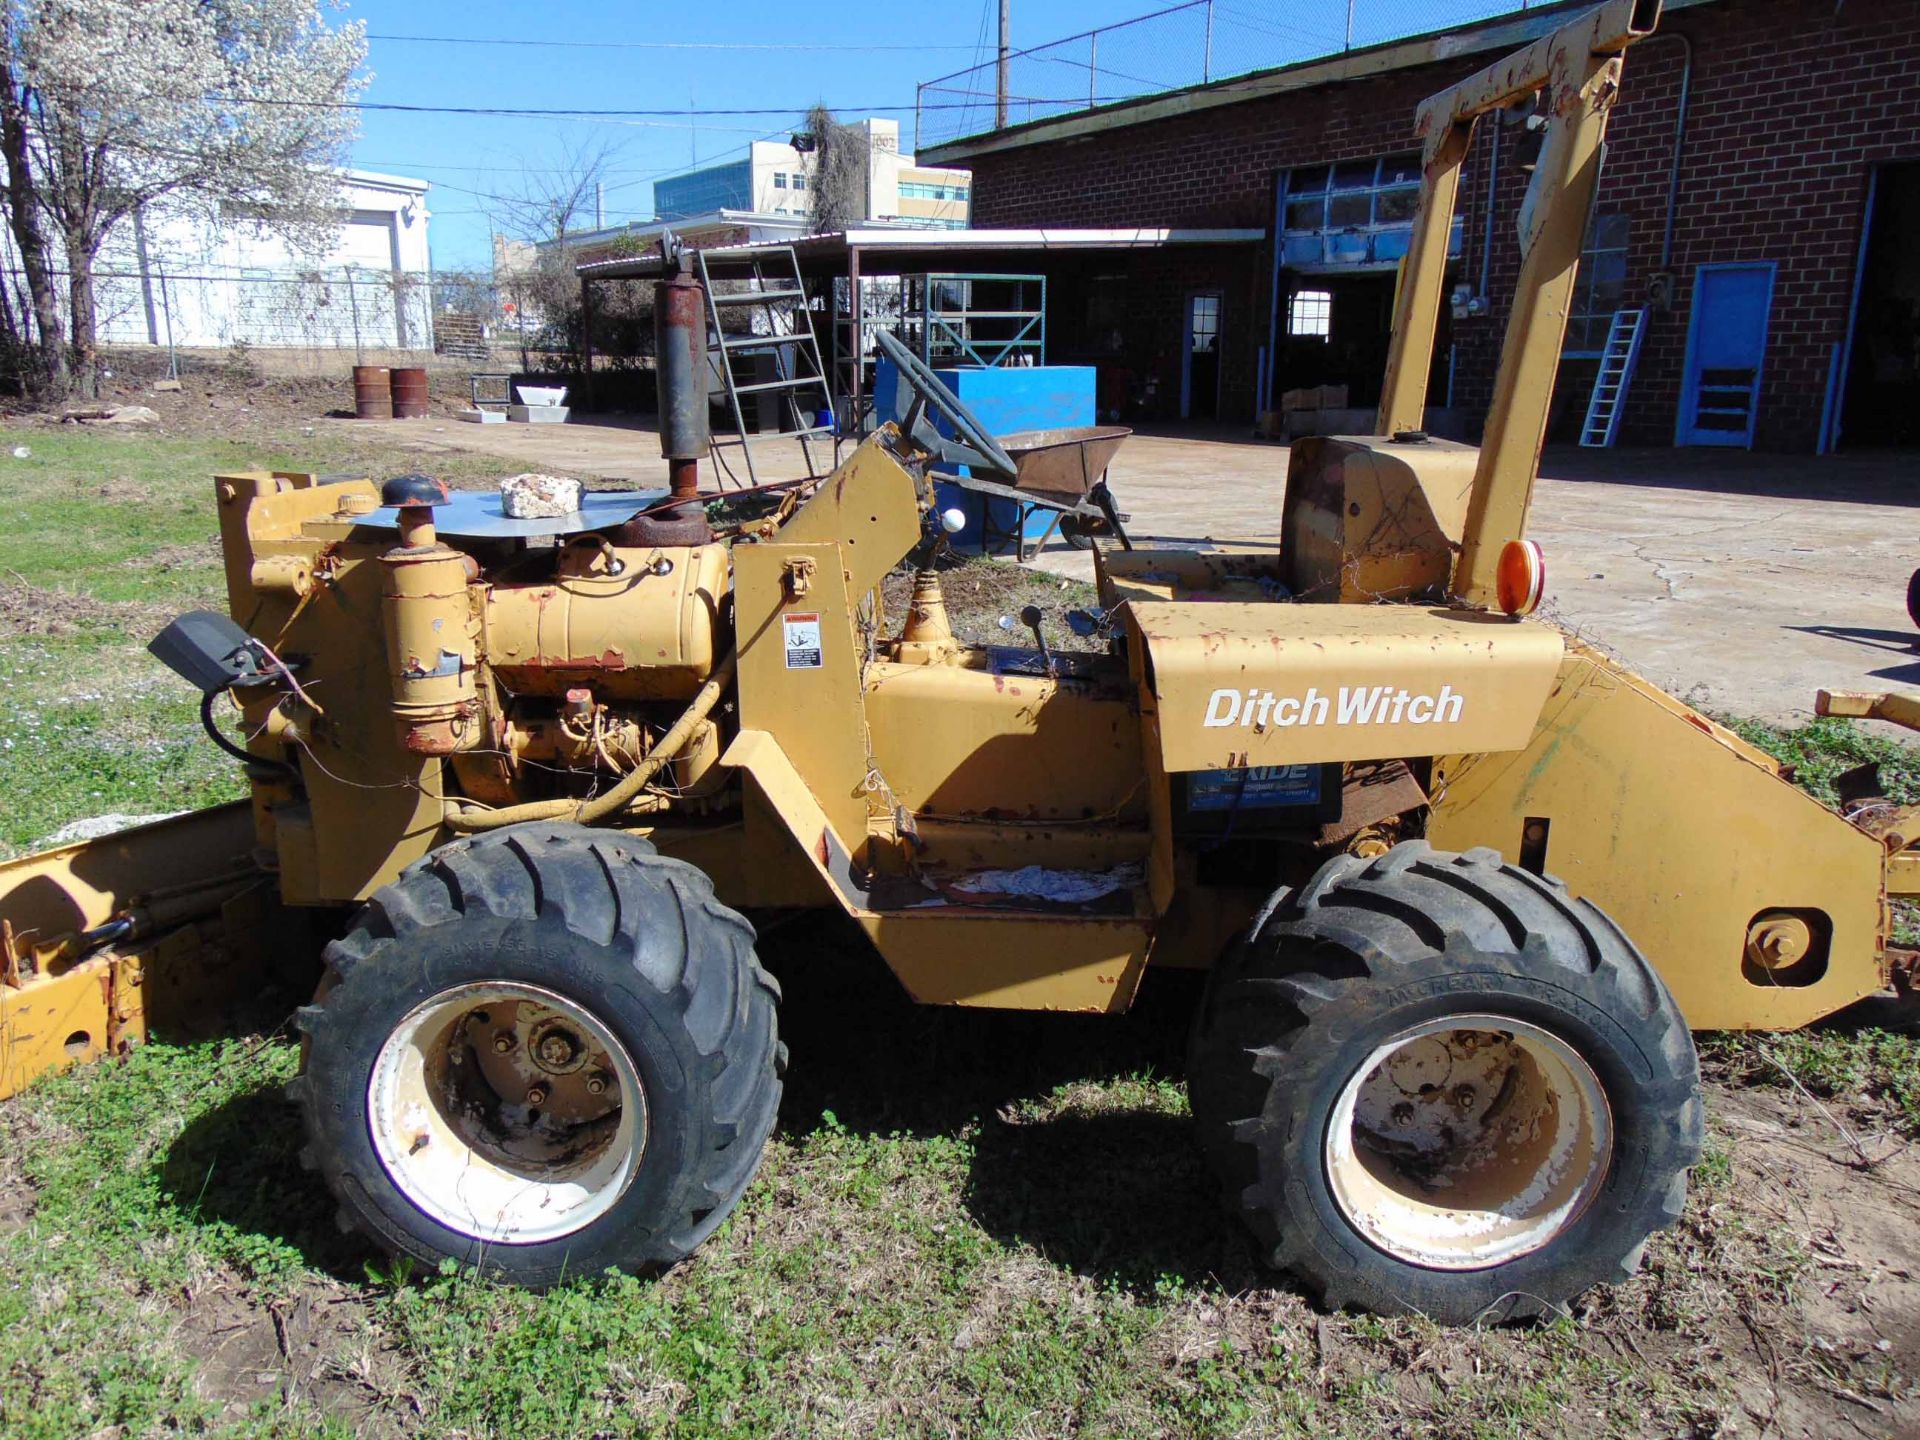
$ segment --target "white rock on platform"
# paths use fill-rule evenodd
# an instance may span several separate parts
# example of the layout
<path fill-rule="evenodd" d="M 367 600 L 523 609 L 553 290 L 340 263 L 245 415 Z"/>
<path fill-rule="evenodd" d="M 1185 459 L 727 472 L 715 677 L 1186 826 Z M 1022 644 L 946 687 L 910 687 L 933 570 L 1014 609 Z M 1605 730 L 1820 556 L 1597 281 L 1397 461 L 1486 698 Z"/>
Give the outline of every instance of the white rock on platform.
<path fill-rule="evenodd" d="M 506 516 L 517 519 L 555 518 L 571 515 L 580 510 L 583 488 L 578 480 L 534 472 L 527 472 L 510 477 L 501 484 L 502 508 Z"/>

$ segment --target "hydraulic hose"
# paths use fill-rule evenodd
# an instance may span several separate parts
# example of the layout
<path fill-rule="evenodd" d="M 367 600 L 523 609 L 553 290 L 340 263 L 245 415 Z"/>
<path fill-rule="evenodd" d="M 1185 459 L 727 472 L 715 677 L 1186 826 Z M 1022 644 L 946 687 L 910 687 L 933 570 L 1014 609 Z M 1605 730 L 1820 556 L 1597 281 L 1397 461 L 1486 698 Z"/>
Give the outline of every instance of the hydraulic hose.
<path fill-rule="evenodd" d="M 691 739 L 701 723 L 707 718 L 735 676 L 736 653 L 729 649 L 684 712 L 640 763 L 604 794 L 584 800 L 561 799 L 531 802 L 495 810 L 450 809 L 443 819 L 449 829 L 463 833 L 484 831 L 535 820 L 562 820 L 591 825 L 612 817 L 628 806 Z"/>
<path fill-rule="evenodd" d="M 204 692 L 200 709 L 200 723 L 206 734 L 221 750 L 249 766 L 264 767 L 283 772 L 291 772 L 293 767 L 286 762 L 255 754 L 233 742 L 219 727 L 214 715 L 214 708 L 219 698 L 228 693 L 222 690 Z"/>

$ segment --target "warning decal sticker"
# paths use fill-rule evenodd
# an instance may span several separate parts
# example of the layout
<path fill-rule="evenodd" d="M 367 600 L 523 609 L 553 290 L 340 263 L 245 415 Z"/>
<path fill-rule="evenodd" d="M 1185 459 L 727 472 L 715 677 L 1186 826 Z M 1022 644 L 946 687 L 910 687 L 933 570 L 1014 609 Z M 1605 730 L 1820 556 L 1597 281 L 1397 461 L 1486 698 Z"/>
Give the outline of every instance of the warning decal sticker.
<path fill-rule="evenodd" d="M 788 669 L 822 668 L 823 664 L 819 613 L 787 613 L 782 615 L 785 663 Z"/>

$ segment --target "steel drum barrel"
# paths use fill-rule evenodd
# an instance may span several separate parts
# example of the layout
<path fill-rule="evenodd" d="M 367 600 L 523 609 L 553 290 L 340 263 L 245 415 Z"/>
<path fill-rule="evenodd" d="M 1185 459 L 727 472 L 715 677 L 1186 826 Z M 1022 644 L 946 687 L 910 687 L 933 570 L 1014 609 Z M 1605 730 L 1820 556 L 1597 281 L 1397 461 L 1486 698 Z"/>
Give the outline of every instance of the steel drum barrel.
<path fill-rule="evenodd" d="M 429 396 L 428 373 L 424 367 L 396 367 L 391 370 L 392 417 L 397 418 L 425 418 L 429 412 Z"/>
<path fill-rule="evenodd" d="M 393 400 L 390 368 L 383 366 L 354 366 L 353 373 L 355 400 L 355 416 L 359 419 L 391 418 L 393 411 Z"/>

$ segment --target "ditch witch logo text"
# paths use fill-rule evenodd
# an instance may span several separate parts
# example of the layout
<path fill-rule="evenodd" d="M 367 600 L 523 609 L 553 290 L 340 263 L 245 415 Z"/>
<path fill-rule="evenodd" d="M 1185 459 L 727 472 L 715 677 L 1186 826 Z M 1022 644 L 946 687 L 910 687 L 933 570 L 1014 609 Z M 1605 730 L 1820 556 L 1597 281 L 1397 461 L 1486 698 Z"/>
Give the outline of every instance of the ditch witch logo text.
<path fill-rule="evenodd" d="M 1261 690 L 1217 689 L 1211 694 L 1203 724 L 1207 727 L 1279 727 L 1336 725 L 1456 723 L 1462 718 L 1463 697 L 1444 684 L 1437 694 L 1413 692 L 1390 685 L 1340 688 L 1332 697 L 1310 687 L 1304 696 L 1280 696 Z"/>

